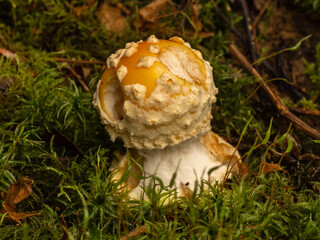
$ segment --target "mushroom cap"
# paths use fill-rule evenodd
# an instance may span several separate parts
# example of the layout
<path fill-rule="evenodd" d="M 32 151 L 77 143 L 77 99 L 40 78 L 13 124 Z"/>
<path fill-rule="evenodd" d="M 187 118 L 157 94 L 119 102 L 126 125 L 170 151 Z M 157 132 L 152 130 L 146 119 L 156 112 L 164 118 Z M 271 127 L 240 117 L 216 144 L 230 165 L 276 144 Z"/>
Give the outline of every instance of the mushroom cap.
<path fill-rule="evenodd" d="M 155 149 L 177 144 L 188 139 L 202 135 L 210 130 L 211 110 L 212 105 L 216 100 L 217 89 L 214 84 L 212 74 L 212 69 L 209 63 L 203 59 L 200 52 L 191 48 L 189 44 L 178 37 L 174 37 L 167 40 L 160 40 L 152 35 L 145 41 L 127 43 L 125 49 L 121 49 L 110 55 L 107 61 L 107 67 L 98 83 L 93 103 L 100 113 L 101 120 L 113 141 L 119 137 L 124 141 L 126 147 L 141 149 Z"/>

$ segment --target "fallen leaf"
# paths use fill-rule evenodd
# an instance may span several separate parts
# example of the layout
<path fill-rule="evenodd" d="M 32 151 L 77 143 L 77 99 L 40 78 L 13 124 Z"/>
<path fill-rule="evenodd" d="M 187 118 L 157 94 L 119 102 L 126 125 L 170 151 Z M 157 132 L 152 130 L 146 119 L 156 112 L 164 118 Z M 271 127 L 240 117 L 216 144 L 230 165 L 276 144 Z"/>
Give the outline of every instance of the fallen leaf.
<path fill-rule="evenodd" d="M 86 78 L 91 74 L 91 70 L 93 69 L 86 67 L 82 67 L 82 69 L 83 77 Z"/>
<path fill-rule="evenodd" d="M 21 62 L 22 60 L 17 54 L 11 51 L 4 48 L 0 48 L 0 55 L 2 55 L 7 58 L 11 59 L 15 62 L 17 58 L 19 58 L 17 59 Z"/>
<path fill-rule="evenodd" d="M 8 192 L 7 196 L 6 196 L 4 204 L 6 209 L 11 210 L 11 211 L 15 209 L 16 204 L 28 197 L 32 192 L 32 188 L 31 187 L 33 183 L 33 180 L 26 177 L 24 177 L 17 182 L 12 184 L 9 189 Z"/>
<path fill-rule="evenodd" d="M 140 9 L 139 14 L 139 15 L 141 18 L 142 22 L 149 22 L 153 23 L 157 21 L 156 20 L 160 12 L 160 11 L 169 6 L 173 6 L 173 3 L 169 0 L 155 0 L 146 6 Z"/>
<path fill-rule="evenodd" d="M 267 174 L 268 173 L 275 171 L 284 171 L 279 164 L 275 164 L 264 162 L 261 163 L 262 171 Z"/>
<path fill-rule="evenodd" d="M 24 177 L 19 180 L 19 181 L 14 183 L 11 185 L 5 198 L 5 200 L 2 204 L 5 213 L 7 213 L 7 217 L 11 220 L 16 222 L 21 225 L 22 224 L 20 220 L 26 218 L 30 216 L 38 215 L 41 213 L 19 213 L 14 211 L 17 204 L 26 198 L 29 197 L 32 192 L 32 188 L 33 180 L 28 178 L 29 177 Z"/>
<path fill-rule="evenodd" d="M 102 4 L 97 12 L 98 20 L 99 18 L 100 23 L 104 25 L 107 30 L 119 35 L 123 35 L 125 27 L 126 19 L 121 15 L 121 11 L 119 8 L 110 6 L 110 5 L 106 2 Z"/>

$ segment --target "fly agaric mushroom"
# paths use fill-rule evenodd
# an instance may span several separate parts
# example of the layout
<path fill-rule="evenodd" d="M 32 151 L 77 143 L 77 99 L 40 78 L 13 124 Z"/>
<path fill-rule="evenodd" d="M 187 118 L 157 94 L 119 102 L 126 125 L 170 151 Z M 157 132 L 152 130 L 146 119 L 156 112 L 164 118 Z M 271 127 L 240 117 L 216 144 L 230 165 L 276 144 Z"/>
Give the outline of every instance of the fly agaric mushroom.
<path fill-rule="evenodd" d="M 138 150 L 138 155 L 142 158 L 143 174 L 137 166 L 132 170 L 127 183 L 128 190 L 132 190 L 131 196 L 138 197 L 142 191 L 135 174 L 147 176 L 156 175 L 164 184 L 168 186 L 175 172 L 175 185 L 180 195 L 184 194 L 186 189 L 194 190 L 195 180 L 205 179 L 211 182 L 223 179 L 228 169 L 234 172 L 239 171 L 235 163 L 240 157 L 237 151 L 220 137 L 210 130 L 212 104 L 216 101 L 215 95 L 219 92 L 213 83 L 212 68 L 209 63 L 203 59 L 200 52 L 191 48 L 189 43 L 184 42 L 181 38 L 175 37 L 165 40 L 161 40 L 152 35 L 145 41 L 127 43 L 125 49 L 121 49 L 110 55 L 107 61 L 107 68 L 98 83 L 93 102 L 99 112 L 102 122 L 113 141 L 117 138 L 121 138 L 127 148 L 133 148 Z M 128 160 L 125 156 L 118 166 L 119 172 L 116 174 L 120 177 L 127 165 Z M 220 167 L 214 171 L 207 172 L 214 167 Z"/>

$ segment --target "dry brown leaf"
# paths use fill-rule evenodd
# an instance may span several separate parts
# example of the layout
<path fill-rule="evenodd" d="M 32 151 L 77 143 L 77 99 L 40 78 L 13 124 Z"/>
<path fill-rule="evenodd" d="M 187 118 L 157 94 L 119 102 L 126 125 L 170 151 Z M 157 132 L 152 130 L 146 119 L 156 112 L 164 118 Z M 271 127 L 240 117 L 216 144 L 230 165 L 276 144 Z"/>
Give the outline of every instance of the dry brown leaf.
<path fill-rule="evenodd" d="M 264 162 L 261 163 L 262 167 L 262 171 L 267 174 L 274 171 L 284 171 L 279 164 L 275 164 Z"/>
<path fill-rule="evenodd" d="M 160 11 L 169 6 L 173 6 L 173 3 L 169 0 L 155 0 L 155 1 L 140 9 L 139 14 L 140 17 L 143 22 L 148 22 L 155 23 L 158 16 Z"/>
<path fill-rule="evenodd" d="M 125 16 L 124 18 L 121 14 L 121 10 L 118 8 L 110 6 L 110 5 L 105 2 L 100 7 L 97 13 L 98 18 L 101 24 L 103 24 L 107 30 L 119 35 L 122 35 L 124 32 L 126 21 Z"/>
<path fill-rule="evenodd" d="M 28 178 L 29 177 L 24 177 L 19 180 L 19 181 L 14 183 L 11 185 L 5 198 L 5 200 L 2 204 L 5 213 L 7 213 L 7 217 L 12 220 L 15 221 L 21 225 L 21 221 L 20 220 L 30 216 L 38 215 L 41 213 L 18 213 L 14 211 L 17 204 L 26 198 L 29 197 L 32 192 L 32 188 L 33 180 Z"/>
<path fill-rule="evenodd" d="M 21 63 L 22 59 L 18 56 L 17 55 L 17 54 L 11 51 L 4 48 L 0 48 L 0 55 L 3 55 L 4 57 L 12 59 L 14 62 L 16 59 L 17 57 Z"/>
<path fill-rule="evenodd" d="M 86 78 L 91 74 L 92 69 L 87 67 L 82 67 L 82 69 L 83 77 Z"/>

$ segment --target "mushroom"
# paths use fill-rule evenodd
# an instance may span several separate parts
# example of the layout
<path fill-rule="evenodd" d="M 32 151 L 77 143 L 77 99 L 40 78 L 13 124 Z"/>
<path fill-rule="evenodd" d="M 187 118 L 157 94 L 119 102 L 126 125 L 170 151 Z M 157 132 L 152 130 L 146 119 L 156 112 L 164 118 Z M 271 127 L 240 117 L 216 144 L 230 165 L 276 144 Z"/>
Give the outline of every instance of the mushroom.
<path fill-rule="evenodd" d="M 216 100 L 217 89 L 214 84 L 212 73 L 212 68 L 209 63 L 202 58 L 202 54 L 178 37 L 173 37 L 168 40 L 161 40 L 152 35 L 145 41 L 127 43 L 125 49 L 121 49 L 110 55 L 107 61 L 107 67 L 98 83 L 93 103 L 99 112 L 102 121 L 113 142 L 117 138 L 121 138 L 127 148 L 136 149 L 138 154 L 134 157 L 140 160 L 139 164 L 135 164 L 126 183 L 132 197 L 139 197 L 143 191 L 140 185 L 149 183 L 150 178 L 139 181 L 136 175 L 155 176 L 165 185 L 169 185 L 174 175 L 174 186 L 180 195 L 184 195 L 190 190 L 194 190 L 196 180 L 204 179 L 210 182 L 222 180 L 228 171 L 238 172 L 238 167 L 236 163 L 240 158 L 239 153 L 229 144 L 216 134 L 211 131 L 212 105 Z M 124 157 L 117 166 L 118 172 L 115 178 L 120 178 L 128 165 L 128 158 Z M 144 170 L 139 168 L 140 163 Z"/>

